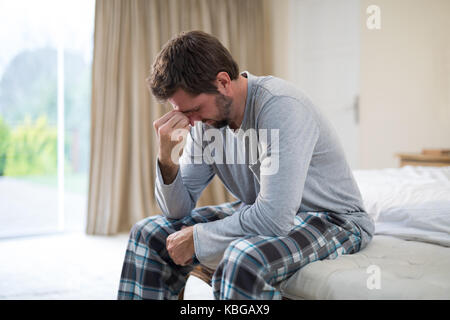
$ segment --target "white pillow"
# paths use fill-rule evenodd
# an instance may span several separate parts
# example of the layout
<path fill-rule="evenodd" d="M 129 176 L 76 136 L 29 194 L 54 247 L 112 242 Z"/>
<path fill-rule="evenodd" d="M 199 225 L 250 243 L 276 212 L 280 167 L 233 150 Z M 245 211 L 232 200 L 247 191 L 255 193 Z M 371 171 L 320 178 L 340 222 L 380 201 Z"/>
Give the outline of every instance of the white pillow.
<path fill-rule="evenodd" d="M 407 166 L 402 168 L 393 168 L 373 170 L 354 170 L 354 175 L 362 195 L 366 210 L 375 222 L 375 234 L 385 234 L 411 240 L 417 240 L 441 244 L 450 247 L 450 167 L 419 167 Z"/>

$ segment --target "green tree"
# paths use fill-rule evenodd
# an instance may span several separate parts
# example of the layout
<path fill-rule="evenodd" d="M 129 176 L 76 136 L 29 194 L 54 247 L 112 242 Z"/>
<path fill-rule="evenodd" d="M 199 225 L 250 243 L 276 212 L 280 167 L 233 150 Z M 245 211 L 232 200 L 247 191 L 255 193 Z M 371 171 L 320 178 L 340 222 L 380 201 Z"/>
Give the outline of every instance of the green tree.
<path fill-rule="evenodd" d="M 0 112 L 4 117 L 5 122 L 12 128 L 21 123 L 27 114 L 33 122 L 41 116 L 46 116 L 48 123 L 56 127 L 57 115 L 57 54 L 55 48 L 41 48 L 39 49 L 22 51 L 9 63 L 0 81 Z M 78 170 L 86 171 L 89 163 L 90 96 L 91 84 L 91 67 L 84 60 L 81 54 L 76 52 L 64 51 L 65 107 L 65 122 L 66 138 L 69 144 L 65 152 L 66 157 L 69 161 L 74 157 L 78 158 Z M 78 143 L 77 148 L 72 148 L 72 143 Z M 78 151 L 78 155 L 72 153 L 73 149 Z"/>
<path fill-rule="evenodd" d="M 10 142 L 10 130 L 9 126 L 5 123 L 2 117 L 0 115 L 0 176 L 3 176 L 5 170 L 7 153 Z"/>
<path fill-rule="evenodd" d="M 38 175 L 55 174 L 57 166 L 57 133 L 56 129 L 48 125 L 46 117 L 39 117 L 34 123 L 30 116 L 26 116 L 23 124 L 15 128 L 11 135 L 7 156 L 5 175 L 10 176 Z"/>

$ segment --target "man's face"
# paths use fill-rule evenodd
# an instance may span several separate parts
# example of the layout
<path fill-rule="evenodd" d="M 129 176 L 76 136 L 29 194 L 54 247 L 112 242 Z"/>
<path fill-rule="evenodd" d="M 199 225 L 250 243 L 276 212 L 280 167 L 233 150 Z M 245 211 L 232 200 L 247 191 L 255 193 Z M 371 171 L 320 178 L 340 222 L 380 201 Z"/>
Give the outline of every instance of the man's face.
<path fill-rule="evenodd" d="M 221 128 L 229 124 L 230 120 L 230 112 L 233 99 L 220 93 L 216 94 L 209 94 L 203 93 L 196 96 L 192 96 L 181 89 L 178 89 L 172 97 L 167 100 L 172 104 L 174 109 L 183 113 L 189 118 L 190 124 L 192 127 L 195 121 L 201 121 L 210 126 L 217 128 Z"/>

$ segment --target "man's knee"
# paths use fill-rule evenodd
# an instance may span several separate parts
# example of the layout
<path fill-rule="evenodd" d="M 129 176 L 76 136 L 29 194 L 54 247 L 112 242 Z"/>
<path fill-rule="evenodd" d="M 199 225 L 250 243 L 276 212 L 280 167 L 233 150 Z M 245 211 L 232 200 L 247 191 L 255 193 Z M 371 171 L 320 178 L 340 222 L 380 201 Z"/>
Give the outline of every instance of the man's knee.
<path fill-rule="evenodd" d="M 224 254 L 222 261 L 227 264 L 229 263 L 236 264 L 245 264 L 262 265 L 261 257 L 258 253 L 258 247 L 253 243 L 252 238 L 246 237 L 232 241 L 227 248 Z"/>
<path fill-rule="evenodd" d="M 147 239 L 161 232 L 163 225 L 167 224 L 167 220 L 164 216 L 160 215 L 150 216 L 139 221 L 133 225 L 130 231 L 130 239 L 138 240 L 141 239 Z"/>

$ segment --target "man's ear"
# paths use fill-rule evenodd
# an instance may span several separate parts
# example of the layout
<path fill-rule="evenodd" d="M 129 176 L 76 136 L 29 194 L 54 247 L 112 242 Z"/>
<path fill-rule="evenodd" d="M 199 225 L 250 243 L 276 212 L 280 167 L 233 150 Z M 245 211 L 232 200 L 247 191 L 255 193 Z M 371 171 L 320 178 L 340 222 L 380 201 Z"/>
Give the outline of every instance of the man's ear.
<path fill-rule="evenodd" d="M 219 72 L 216 77 L 216 85 L 219 92 L 230 97 L 232 88 L 231 83 L 232 80 L 227 72 L 221 71 L 223 72 Z"/>

